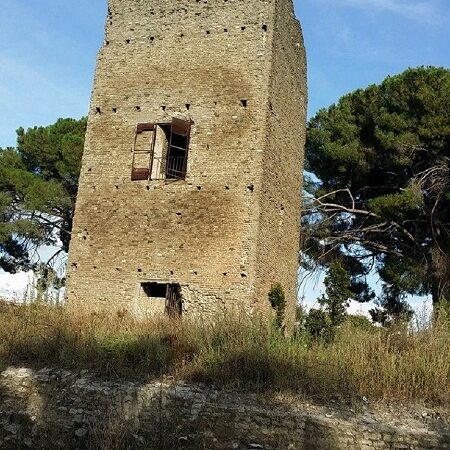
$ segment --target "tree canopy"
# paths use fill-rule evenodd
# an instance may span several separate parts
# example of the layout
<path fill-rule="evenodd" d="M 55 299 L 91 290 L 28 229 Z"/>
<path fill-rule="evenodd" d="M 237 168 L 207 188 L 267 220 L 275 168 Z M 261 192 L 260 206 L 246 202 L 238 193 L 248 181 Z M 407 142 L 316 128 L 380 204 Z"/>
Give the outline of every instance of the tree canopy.
<path fill-rule="evenodd" d="M 358 90 L 342 97 L 338 103 L 318 112 L 308 123 L 306 151 L 307 170 L 316 177 L 307 177 L 306 187 L 307 193 L 303 222 L 305 229 L 305 261 L 327 266 L 331 260 L 340 259 L 351 276 L 353 292 L 360 302 L 374 299 L 374 294 L 366 280 L 368 274 L 375 269 L 383 282 L 383 293 L 378 302 L 384 312 L 393 315 L 409 310 L 404 300 L 407 294 L 431 294 L 435 303 L 450 298 L 450 70 L 442 68 L 419 67 L 385 79 L 381 84 Z M 381 312 L 378 308 L 372 315 L 377 318 Z"/>
<path fill-rule="evenodd" d="M 55 245 L 60 243 L 62 250 L 67 251 L 69 242 L 81 163 L 86 127 L 86 118 L 80 120 L 68 119 L 60 119 L 54 124 L 47 127 L 37 127 L 26 130 L 22 128 L 17 130 L 17 148 L 0 149 L 0 268 L 11 273 L 35 268 L 38 263 L 34 253 L 41 245 Z"/>
<path fill-rule="evenodd" d="M 337 326 L 344 322 L 347 314 L 347 310 L 350 301 L 354 295 L 350 288 L 351 284 L 348 273 L 338 260 L 330 263 L 324 282 L 327 291 L 318 300 L 319 303 L 324 309 L 328 313 L 332 326 Z"/>

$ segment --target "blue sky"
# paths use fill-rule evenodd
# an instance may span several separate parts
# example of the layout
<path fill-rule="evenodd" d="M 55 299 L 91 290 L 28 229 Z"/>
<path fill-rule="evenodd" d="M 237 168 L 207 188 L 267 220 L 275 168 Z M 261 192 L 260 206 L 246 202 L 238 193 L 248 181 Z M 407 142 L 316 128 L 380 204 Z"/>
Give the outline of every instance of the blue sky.
<path fill-rule="evenodd" d="M 0 146 L 15 145 L 15 128 L 50 124 L 60 117 L 79 117 L 87 113 L 96 53 L 102 41 L 107 0 L 2 0 L 2 13 L 0 17 Z M 450 2 L 446 0 L 295 0 L 296 12 L 303 25 L 309 65 L 310 114 L 334 102 L 346 92 L 382 80 L 386 75 L 398 73 L 410 66 L 425 65 L 450 66 Z"/>
<path fill-rule="evenodd" d="M 450 0 L 295 0 L 296 13 L 302 23 L 308 55 L 309 75 L 309 115 L 338 100 L 340 96 L 354 89 L 382 81 L 386 76 L 398 73 L 409 67 L 424 65 L 450 66 Z M 107 0 L 2 0 L 0 23 L 0 147 L 15 145 L 15 130 L 20 126 L 26 127 L 53 123 L 59 117 L 80 117 L 87 114 L 96 54 L 101 45 Z M 308 296 L 314 291 L 310 287 Z"/>

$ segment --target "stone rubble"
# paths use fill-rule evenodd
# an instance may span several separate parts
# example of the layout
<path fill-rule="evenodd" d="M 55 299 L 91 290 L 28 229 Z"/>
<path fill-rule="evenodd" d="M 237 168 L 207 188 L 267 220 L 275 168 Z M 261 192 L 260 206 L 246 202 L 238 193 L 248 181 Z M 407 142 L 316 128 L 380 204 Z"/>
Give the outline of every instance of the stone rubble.
<path fill-rule="evenodd" d="M 125 448 L 156 448 L 160 450 L 176 448 L 222 450 L 226 449 L 303 450 L 402 450 L 450 450 L 450 424 L 444 412 L 424 410 L 415 411 L 390 407 L 377 407 L 362 404 L 360 412 L 336 404 L 323 406 L 299 401 L 284 402 L 275 398 L 261 398 L 254 394 L 231 391 L 220 391 L 206 385 L 169 382 L 157 382 L 143 383 L 117 380 L 107 381 L 96 378 L 87 372 L 80 373 L 47 369 L 36 371 L 29 369 L 11 367 L 0 373 L 0 449 L 17 449 L 21 445 L 27 448 L 66 449 L 99 448 L 108 449 L 108 439 L 123 440 Z"/>

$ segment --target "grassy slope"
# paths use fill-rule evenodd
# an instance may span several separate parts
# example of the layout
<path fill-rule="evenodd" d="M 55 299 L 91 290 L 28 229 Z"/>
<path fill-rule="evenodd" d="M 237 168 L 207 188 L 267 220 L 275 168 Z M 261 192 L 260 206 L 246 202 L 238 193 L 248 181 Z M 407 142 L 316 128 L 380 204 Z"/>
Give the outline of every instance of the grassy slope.
<path fill-rule="evenodd" d="M 375 400 L 425 401 L 445 405 L 450 405 L 450 328 L 448 323 L 413 334 L 401 329 L 385 330 L 357 327 L 347 324 L 339 330 L 333 343 L 313 342 L 306 338 L 287 339 L 260 321 L 226 316 L 214 324 L 207 324 L 185 320 L 175 321 L 167 319 L 136 321 L 126 314 L 120 315 L 94 314 L 35 305 L 20 307 L 0 304 L 0 364 L 27 364 L 33 366 L 56 366 L 74 369 L 90 369 L 101 375 L 145 378 L 170 375 L 180 379 L 208 382 L 217 385 L 294 393 L 321 400 L 338 399 L 346 401 L 365 396 Z"/>

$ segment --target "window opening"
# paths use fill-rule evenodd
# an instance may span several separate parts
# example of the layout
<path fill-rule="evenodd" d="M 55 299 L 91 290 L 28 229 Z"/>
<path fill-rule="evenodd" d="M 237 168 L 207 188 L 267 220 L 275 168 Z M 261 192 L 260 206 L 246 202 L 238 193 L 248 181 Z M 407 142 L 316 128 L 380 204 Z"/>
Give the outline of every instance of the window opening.
<path fill-rule="evenodd" d="M 150 177 L 151 180 L 160 180 L 165 179 L 166 163 L 168 152 L 170 136 L 170 124 L 161 124 L 156 126 L 155 134 L 155 142 L 153 155 L 151 167 L 152 167 Z"/>
<path fill-rule="evenodd" d="M 167 315 L 174 317 L 182 315 L 182 305 L 181 288 L 179 284 L 171 284 L 152 282 L 145 282 L 140 284 L 143 292 L 150 300 L 159 301 L 165 301 L 164 310 Z"/>
<path fill-rule="evenodd" d="M 185 179 L 186 174 L 189 140 L 190 134 L 191 122 L 179 119 L 173 118 L 171 128 L 169 147 L 167 159 L 166 179 Z"/>
<path fill-rule="evenodd" d="M 143 291 L 146 295 L 147 297 L 152 298 L 161 298 L 166 299 L 167 284 L 161 284 L 154 282 L 150 282 L 148 283 L 143 283 L 141 284 Z"/>
<path fill-rule="evenodd" d="M 147 180 L 182 180 L 186 177 L 188 153 L 191 125 L 191 121 L 174 118 L 171 123 L 154 124 L 152 123 L 142 123 L 137 125 L 133 152 L 132 173 L 131 177 L 132 181 Z"/>

